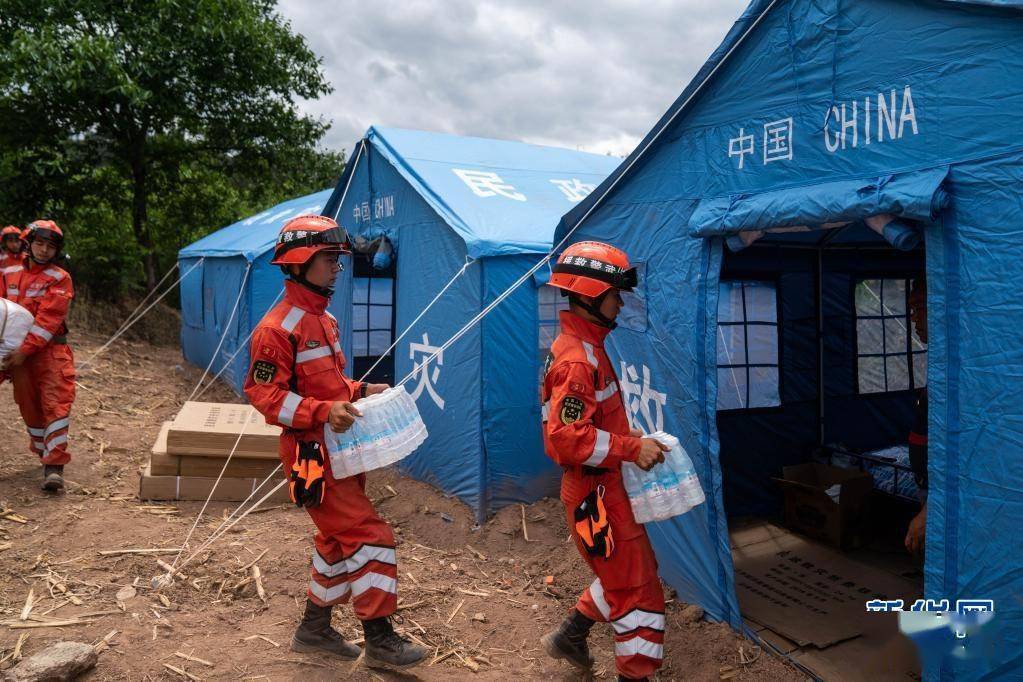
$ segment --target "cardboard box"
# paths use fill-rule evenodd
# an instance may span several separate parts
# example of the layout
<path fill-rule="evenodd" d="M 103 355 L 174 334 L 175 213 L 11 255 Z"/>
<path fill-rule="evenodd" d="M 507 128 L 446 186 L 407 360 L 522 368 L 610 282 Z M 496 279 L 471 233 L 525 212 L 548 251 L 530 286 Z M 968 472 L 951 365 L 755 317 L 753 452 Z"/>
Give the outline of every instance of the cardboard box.
<path fill-rule="evenodd" d="M 864 602 L 873 598 L 902 599 L 909 605 L 922 594 L 922 586 L 877 566 L 857 560 L 809 539 L 768 523 L 731 532 L 736 594 L 744 620 L 764 643 L 787 654 L 823 679 L 874 682 L 891 679 L 906 680 L 920 679 L 920 670 L 907 639 L 898 632 L 898 613 L 867 613 Z"/>
<path fill-rule="evenodd" d="M 167 434 L 166 453 L 170 455 L 223 458 L 234 449 L 234 457 L 278 460 L 278 445 L 281 428 L 267 424 L 261 414 L 249 405 L 194 402 L 186 402 L 172 423 Z M 238 439 L 244 423 L 245 433 Z"/>
<path fill-rule="evenodd" d="M 143 471 L 140 478 L 139 496 L 141 500 L 205 501 L 216 481 L 216 477 L 165 476 L 153 475 L 147 466 Z M 216 487 L 212 500 L 240 502 L 247 499 L 264 479 L 260 478 L 228 478 L 224 477 Z M 286 502 L 290 500 L 288 486 L 282 486 L 266 501 L 276 503 Z M 281 479 L 271 478 L 251 500 L 254 502 L 270 491 L 283 479 L 283 474 Z"/>
<path fill-rule="evenodd" d="M 837 547 L 849 547 L 858 543 L 861 535 L 867 501 L 873 487 L 873 478 L 868 472 L 837 467 L 815 462 L 784 467 L 782 478 L 773 478 L 784 490 L 785 523 L 788 527 Z M 837 500 L 827 493 L 835 485 L 839 486 Z"/>
<path fill-rule="evenodd" d="M 218 457 L 171 455 L 167 454 L 167 438 L 172 422 L 165 422 L 152 449 L 149 468 L 152 476 L 164 476 L 216 477 L 220 475 L 226 453 Z M 278 468 L 279 459 L 247 458 L 235 456 L 231 458 L 224 473 L 224 477 L 241 478 L 264 478 Z"/>

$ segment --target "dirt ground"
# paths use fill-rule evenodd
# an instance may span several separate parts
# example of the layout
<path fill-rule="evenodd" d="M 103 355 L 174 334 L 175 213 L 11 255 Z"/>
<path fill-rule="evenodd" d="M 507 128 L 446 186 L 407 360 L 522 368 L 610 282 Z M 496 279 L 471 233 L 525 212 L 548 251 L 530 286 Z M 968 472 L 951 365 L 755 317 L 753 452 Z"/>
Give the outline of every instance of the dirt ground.
<path fill-rule="evenodd" d="M 0 556 L 0 653 L 0 670 L 9 667 L 16 646 L 22 658 L 62 639 L 100 644 L 100 661 L 88 680 L 265 680 L 402 679 L 341 661 L 290 652 L 288 644 L 304 603 L 313 526 L 304 513 L 287 504 L 252 514 L 219 541 L 204 558 L 183 568 L 188 578 L 156 593 L 149 583 L 160 570 L 153 555 L 103 555 L 106 550 L 179 547 L 202 504 L 197 502 L 157 504 L 138 501 L 138 476 L 162 421 L 172 418 L 202 373 L 184 362 L 177 347 L 119 341 L 81 374 L 70 439 L 74 461 L 67 467 L 68 493 L 51 497 L 39 491 L 40 467 L 27 449 L 27 439 L 8 386 L 0 388 Z M 572 547 L 558 501 L 547 499 L 526 507 L 506 508 L 481 527 L 475 527 L 469 509 L 435 489 L 388 470 L 370 475 L 369 492 L 397 533 L 400 581 L 397 627 L 431 647 L 434 656 L 407 679 L 580 679 L 565 663 L 549 660 L 539 646 L 539 636 L 556 624 L 592 578 Z M 718 623 L 682 621 L 682 603 L 669 602 L 665 664 L 659 680 L 803 680 L 807 677 Z M 591 638 L 598 679 L 615 679 L 610 628 L 597 625 Z M 207 536 L 237 504 L 211 502 L 191 544 Z M 78 363 L 89 360 L 102 338 L 77 332 L 72 337 Z M 335 609 L 335 627 L 352 640 L 361 634 L 348 606 Z M 225 386 L 215 386 L 203 399 L 240 402 Z M 261 571 L 266 600 L 259 597 L 247 565 L 255 561 Z M 33 602 L 26 621 L 21 618 L 31 593 Z M 522 537 L 523 512 L 531 541 Z"/>

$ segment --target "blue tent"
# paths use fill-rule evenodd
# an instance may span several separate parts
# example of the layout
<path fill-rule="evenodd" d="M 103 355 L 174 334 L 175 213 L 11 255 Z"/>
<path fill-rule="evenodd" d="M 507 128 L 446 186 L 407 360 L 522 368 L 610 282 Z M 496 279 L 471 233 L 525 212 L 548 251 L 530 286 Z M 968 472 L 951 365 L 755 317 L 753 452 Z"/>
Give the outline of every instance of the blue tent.
<path fill-rule="evenodd" d="M 1021 269 L 1018 244 L 1023 212 L 1023 144 L 1016 138 L 1023 104 L 1023 3 L 919 0 L 755 0 L 696 77 L 625 162 L 562 220 L 554 240 L 605 239 L 625 249 L 640 263 L 642 281 L 629 321 L 610 338 L 636 396 L 629 406 L 636 418 L 679 435 L 695 462 L 709 499 L 698 511 L 652 528 L 663 575 L 685 600 L 702 604 L 711 616 L 741 629 L 726 516 L 777 511 L 780 496 L 770 480 L 784 465 L 807 461 L 813 449 L 838 442 L 857 453 L 904 443 L 911 426 L 913 388 L 929 386 L 929 494 L 924 590 L 929 599 L 994 599 L 1000 643 L 979 659 L 948 657 L 927 665 L 928 679 L 1009 679 L 1023 669 L 1023 551 L 1011 538 L 1023 520 L 1023 344 L 1019 343 Z M 926 271 L 930 337 L 926 355 L 908 329 L 907 288 Z M 893 213 L 910 243 L 865 227 L 865 217 Z"/>
<path fill-rule="evenodd" d="M 223 370 L 222 378 L 241 394 L 249 362 L 247 347 L 252 330 L 282 291 L 283 278 L 279 268 L 270 264 L 274 244 L 281 226 L 288 220 L 301 214 L 319 214 L 330 195 L 331 190 L 324 191 L 290 200 L 216 231 L 179 251 L 179 270 L 184 276 L 180 284 L 182 319 L 181 341 L 184 358 L 202 368 L 210 366 L 210 374 L 215 375 Z M 343 326 L 349 322 L 350 308 L 334 302 L 330 309 Z"/>
<path fill-rule="evenodd" d="M 384 237 L 393 249 L 392 277 L 384 282 L 358 260 L 339 284 L 334 304 L 354 307 L 353 324 L 343 326 L 346 351 L 361 376 L 365 358 L 376 358 L 421 314 L 446 285 L 451 285 L 397 345 L 390 359 L 396 381 L 403 378 L 550 251 L 553 231 L 562 215 L 608 175 L 620 159 L 520 143 L 396 129 L 370 128 L 357 147 L 324 211 L 349 230 L 355 243 L 374 252 Z M 541 363 L 557 330 L 557 309 L 563 306 L 555 291 L 542 285 L 548 272 L 545 267 L 440 356 L 432 366 L 407 382 L 431 434 L 424 445 L 401 464 L 408 473 L 464 500 L 482 518 L 492 510 L 513 502 L 535 500 L 556 490 L 558 474 L 543 452 L 539 426 L 539 380 Z"/>

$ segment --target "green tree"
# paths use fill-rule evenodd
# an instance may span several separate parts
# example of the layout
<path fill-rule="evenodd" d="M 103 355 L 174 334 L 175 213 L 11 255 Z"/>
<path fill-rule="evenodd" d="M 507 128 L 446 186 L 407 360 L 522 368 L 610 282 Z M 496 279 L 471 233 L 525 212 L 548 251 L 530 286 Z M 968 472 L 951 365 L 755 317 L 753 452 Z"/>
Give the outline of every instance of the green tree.
<path fill-rule="evenodd" d="M 158 276 L 157 249 L 161 237 L 152 230 L 155 206 L 173 216 L 175 196 L 182 187 L 198 188 L 197 177 L 226 186 L 233 184 L 227 169 L 249 164 L 266 169 L 267 161 L 304 154 L 321 161 L 314 147 L 325 131 L 326 123 L 298 113 L 296 100 L 313 99 L 331 91 L 320 70 L 320 60 L 277 12 L 273 0 L 0 0 L 0 142 L 4 151 L 0 172 L 21 178 L 15 205 L 45 205 L 52 215 L 66 214 L 75 206 L 79 215 L 124 232 L 120 207 L 127 203 L 131 238 L 142 260 L 146 286 L 153 287 Z M 242 190 L 236 208 L 259 194 Z M 221 220 L 223 215 L 207 214 L 190 218 Z M 243 172 L 234 176 L 234 182 L 252 174 Z"/>

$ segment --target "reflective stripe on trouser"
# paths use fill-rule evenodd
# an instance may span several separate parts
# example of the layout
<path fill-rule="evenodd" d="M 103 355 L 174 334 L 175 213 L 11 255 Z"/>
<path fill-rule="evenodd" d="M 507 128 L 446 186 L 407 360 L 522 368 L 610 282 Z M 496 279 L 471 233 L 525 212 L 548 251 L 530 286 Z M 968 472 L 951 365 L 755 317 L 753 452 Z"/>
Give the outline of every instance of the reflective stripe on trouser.
<path fill-rule="evenodd" d="M 637 588 L 611 591 L 603 589 L 599 576 L 582 594 L 574 608 L 595 621 L 610 622 L 614 629 L 616 669 L 625 677 L 637 679 L 651 676 L 662 664 L 665 622 L 663 593 L 659 579 Z"/>
<path fill-rule="evenodd" d="M 65 344 L 47 346 L 27 358 L 21 366 L 12 369 L 12 382 L 14 386 L 14 397 L 29 433 L 29 451 L 40 457 L 42 464 L 59 465 L 68 463 L 71 458 L 68 449 L 68 435 L 70 411 L 75 398 L 75 374 L 71 349 Z"/>
<path fill-rule="evenodd" d="M 366 477 L 358 476 L 336 480 L 326 471 L 327 486 L 323 503 L 307 511 L 317 527 L 308 596 L 312 601 L 322 606 L 345 603 L 351 600 L 357 617 L 361 620 L 390 616 L 397 608 L 397 570 L 393 534 L 389 525 L 377 515 L 364 491 Z"/>
<path fill-rule="evenodd" d="M 585 551 L 571 526 L 578 550 L 597 576 L 580 597 L 574 608 L 594 621 L 609 622 L 614 630 L 616 668 L 622 676 L 635 679 L 651 676 L 662 664 L 665 625 L 663 588 L 657 573 L 657 563 L 644 528 L 635 522 L 623 490 L 616 490 L 606 498 L 616 498 L 608 504 L 607 510 L 615 541 L 614 551 L 609 559 L 591 557 Z M 622 486 L 619 479 L 607 486 Z"/>

